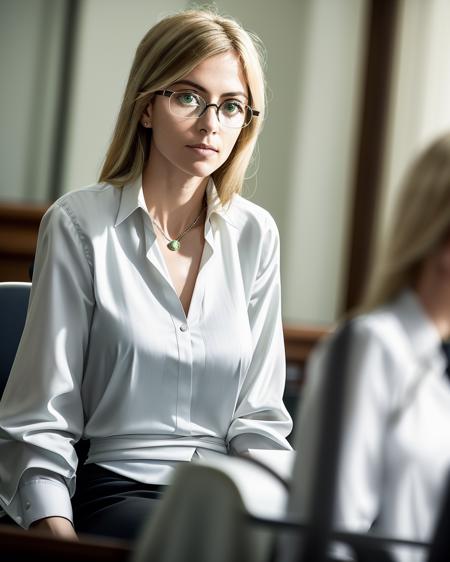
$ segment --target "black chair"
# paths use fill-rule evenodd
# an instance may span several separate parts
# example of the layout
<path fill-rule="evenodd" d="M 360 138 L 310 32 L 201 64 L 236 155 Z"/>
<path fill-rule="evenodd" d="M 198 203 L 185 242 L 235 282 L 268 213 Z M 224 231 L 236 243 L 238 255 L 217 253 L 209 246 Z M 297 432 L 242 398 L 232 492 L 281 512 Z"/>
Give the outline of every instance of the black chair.
<path fill-rule="evenodd" d="M 21 282 L 2 282 L 0 285 L 0 313 L 3 320 L 0 324 L 0 396 L 2 395 L 11 370 L 24 327 L 28 306 L 29 297 L 31 288 L 31 283 Z"/>
<path fill-rule="evenodd" d="M 448 475 L 444 498 L 437 524 L 435 528 L 434 535 L 429 554 L 428 562 L 447 562 L 450 558 L 450 475 Z"/>

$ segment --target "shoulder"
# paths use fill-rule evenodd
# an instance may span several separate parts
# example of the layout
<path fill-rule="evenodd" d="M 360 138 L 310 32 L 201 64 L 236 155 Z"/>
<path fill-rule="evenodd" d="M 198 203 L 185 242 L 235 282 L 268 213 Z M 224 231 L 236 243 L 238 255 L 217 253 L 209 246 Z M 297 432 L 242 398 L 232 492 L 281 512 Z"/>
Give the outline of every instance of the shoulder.
<path fill-rule="evenodd" d="M 240 229 L 245 228 L 252 229 L 260 231 L 269 229 L 271 231 L 278 233 L 276 224 L 272 216 L 267 210 L 253 202 L 239 195 L 235 195 L 230 204 L 228 211 L 231 222 Z"/>
<path fill-rule="evenodd" d="M 55 201 L 47 211 L 44 217 L 44 223 L 65 219 L 84 232 L 89 231 L 96 225 L 113 224 L 116 217 L 121 195 L 121 190 L 109 184 L 102 183 L 88 186 L 68 192 Z"/>
<path fill-rule="evenodd" d="M 101 183 L 88 186 L 69 192 L 62 196 L 55 202 L 53 206 L 64 210 L 70 215 L 90 217 L 95 217 L 110 216 L 114 219 L 113 213 L 117 212 L 117 208 L 120 201 L 121 193 L 121 189 L 106 183 Z"/>
<path fill-rule="evenodd" d="M 245 249 L 246 247 L 257 255 L 267 253 L 271 253 L 279 247 L 279 234 L 277 226 L 274 219 L 268 211 L 260 206 L 246 199 L 239 195 L 235 195 L 225 212 L 227 219 L 236 230 L 240 246 Z"/>
<path fill-rule="evenodd" d="M 413 362 L 409 341 L 402 324 L 394 309 L 390 306 L 386 306 L 365 314 L 357 316 L 338 327 L 336 331 L 322 341 L 313 352 L 310 362 L 311 369 L 320 368 L 330 355 L 335 345 L 344 345 L 344 330 L 346 332 L 350 366 L 351 371 L 372 373 L 376 371 L 379 375 L 383 374 L 389 378 L 394 377 L 396 381 L 403 374 L 408 370 L 408 366 Z"/>
<path fill-rule="evenodd" d="M 392 410 L 399 401 L 403 391 L 405 381 L 403 375 L 405 366 L 401 364 L 395 345 L 388 340 L 393 333 L 398 334 L 395 319 L 376 310 L 375 312 L 358 316 L 338 326 L 335 331 L 320 342 L 313 351 L 308 359 L 306 373 L 305 397 L 304 402 L 308 404 L 314 404 L 321 399 L 325 382 L 331 377 L 337 377 L 345 383 L 353 404 L 359 403 L 367 407 L 367 399 L 372 404 L 378 404 L 382 411 Z"/>
<path fill-rule="evenodd" d="M 367 342 L 367 345 L 371 344 L 376 345 L 383 349 L 385 353 L 393 358 L 399 357 L 406 352 L 409 352 L 410 344 L 404 326 L 394 307 L 387 305 L 368 313 L 356 317 L 352 322 L 352 338 L 361 343 Z"/>

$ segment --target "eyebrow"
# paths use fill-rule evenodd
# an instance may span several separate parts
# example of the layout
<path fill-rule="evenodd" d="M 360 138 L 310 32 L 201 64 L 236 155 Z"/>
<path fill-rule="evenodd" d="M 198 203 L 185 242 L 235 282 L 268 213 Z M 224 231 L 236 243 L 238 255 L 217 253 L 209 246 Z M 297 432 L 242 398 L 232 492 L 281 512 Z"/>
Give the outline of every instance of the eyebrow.
<path fill-rule="evenodd" d="M 202 86 L 201 85 L 190 80 L 184 80 L 184 79 L 176 82 L 171 85 L 171 87 L 173 87 L 180 84 L 184 84 L 189 85 L 201 92 L 204 93 L 208 93 L 208 91 Z M 248 98 L 247 94 L 241 91 L 236 91 L 234 92 L 228 92 L 224 93 L 219 97 L 227 97 L 242 96 L 247 99 L 249 99 Z"/>

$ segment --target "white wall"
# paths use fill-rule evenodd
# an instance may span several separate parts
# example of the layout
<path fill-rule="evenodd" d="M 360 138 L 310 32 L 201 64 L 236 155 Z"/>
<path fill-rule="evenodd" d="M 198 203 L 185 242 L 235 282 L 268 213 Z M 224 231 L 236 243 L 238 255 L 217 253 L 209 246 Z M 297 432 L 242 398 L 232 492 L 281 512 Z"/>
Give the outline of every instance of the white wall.
<path fill-rule="evenodd" d="M 75 65 L 74 87 L 68 137 L 65 174 L 61 191 L 66 191 L 96 182 L 111 136 L 137 45 L 148 30 L 160 17 L 187 7 L 186 0 L 88 0 L 83 2 L 79 27 L 78 47 Z"/>
<path fill-rule="evenodd" d="M 385 235 L 401 182 L 407 168 L 415 154 L 437 135 L 445 131 L 450 131 L 450 2 L 446 0 L 403 0 L 401 7 L 394 73 L 388 136 L 386 146 L 385 166 L 383 177 L 383 198 L 380 206 L 378 220 L 380 240 Z"/>
<path fill-rule="evenodd" d="M 305 29 L 307 33 L 302 71 L 297 77 L 300 82 L 297 112 L 292 115 L 292 127 L 296 132 L 295 155 L 290 162 L 289 189 L 286 199 L 286 217 L 283 232 L 284 265 L 283 269 L 284 291 L 284 313 L 286 320 L 330 323 L 340 315 L 349 216 L 354 168 L 355 145 L 359 123 L 362 63 L 365 51 L 367 3 L 360 0 L 347 0 L 343 2 L 330 2 L 326 0 L 312 0 L 306 13 Z"/>
<path fill-rule="evenodd" d="M 58 90 L 58 74 L 61 55 L 60 36 L 64 13 L 65 5 L 57 0 L 35 0 L 31 2 L 12 0 L 0 0 L 0 67 L 1 71 L 0 106 L 0 199 L 12 201 L 41 201 L 47 199 L 49 179 L 51 150 L 55 121 L 55 103 Z"/>

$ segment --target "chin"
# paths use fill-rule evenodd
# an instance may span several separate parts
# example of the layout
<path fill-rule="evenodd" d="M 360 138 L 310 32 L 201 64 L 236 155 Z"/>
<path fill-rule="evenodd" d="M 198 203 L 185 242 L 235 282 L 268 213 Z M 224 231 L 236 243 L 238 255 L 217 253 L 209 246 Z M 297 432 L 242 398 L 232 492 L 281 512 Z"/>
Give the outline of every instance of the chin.
<path fill-rule="evenodd" d="M 215 166 L 198 165 L 196 166 L 191 166 L 184 168 L 184 171 L 190 175 L 197 177 L 204 178 L 209 176 L 215 172 L 221 165 Z"/>

